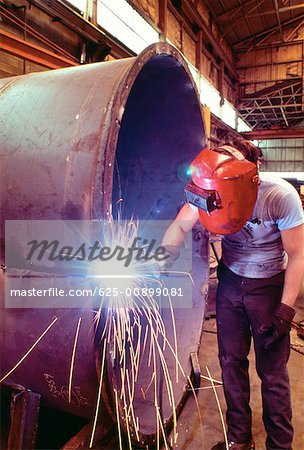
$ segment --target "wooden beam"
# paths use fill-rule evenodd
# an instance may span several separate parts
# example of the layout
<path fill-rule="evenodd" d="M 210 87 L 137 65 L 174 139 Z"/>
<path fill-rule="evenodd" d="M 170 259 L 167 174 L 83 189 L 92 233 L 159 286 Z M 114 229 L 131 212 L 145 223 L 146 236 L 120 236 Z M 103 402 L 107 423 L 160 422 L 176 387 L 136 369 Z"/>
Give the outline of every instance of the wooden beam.
<path fill-rule="evenodd" d="M 260 140 L 283 139 L 291 139 L 302 138 L 303 140 L 304 134 L 304 127 L 295 127 L 291 128 L 283 128 L 269 129 L 257 130 L 241 133 L 244 138 L 251 140 Z"/>
<path fill-rule="evenodd" d="M 93 0 L 92 3 L 92 14 L 91 21 L 94 26 L 98 26 L 97 17 L 98 4 L 98 0 Z"/>
<path fill-rule="evenodd" d="M 197 34 L 195 33 L 194 32 L 192 28 L 189 24 L 184 15 L 177 10 L 170 1 L 167 5 L 168 9 L 175 17 L 180 24 L 182 29 L 182 33 L 183 33 L 183 29 L 185 29 L 192 39 L 196 42 L 197 40 Z"/>
<path fill-rule="evenodd" d="M 304 18 L 298 25 L 294 27 L 294 28 L 288 36 L 286 37 L 285 42 L 288 41 L 292 42 L 293 43 L 292 39 L 291 39 L 295 33 L 296 33 L 298 29 L 302 28 L 304 23 Z"/>
<path fill-rule="evenodd" d="M 284 40 L 283 32 L 282 28 L 281 21 L 279 13 L 278 1 L 277 0 L 273 0 L 274 2 L 275 8 L 275 12 L 277 20 L 279 27 L 282 40 L 283 42 Z"/>
<path fill-rule="evenodd" d="M 224 61 L 221 61 L 219 77 L 219 92 L 221 97 L 220 104 L 222 107 L 224 103 Z"/>
<path fill-rule="evenodd" d="M 246 82 L 242 82 L 241 85 L 244 86 L 252 85 L 257 84 L 273 83 L 285 81 L 288 80 L 285 78 L 279 78 L 277 79 L 259 80 L 253 80 Z M 293 77 L 288 79 L 289 80 L 292 81 L 297 81 L 302 80 L 302 77 Z"/>
<path fill-rule="evenodd" d="M 235 49 L 237 50 L 241 48 L 245 48 L 250 49 L 252 48 L 252 40 L 267 37 L 279 29 L 277 24 L 276 26 L 269 28 L 249 37 L 244 39 L 241 41 L 235 44 Z M 304 18 L 304 14 L 302 14 L 290 20 L 283 23 L 282 26 L 285 27 L 299 20 L 299 21 L 303 19 Z M 245 46 L 248 45 L 247 47 Z"/>
<path fill-rule="evenodd" d="M 261 111 L 259 112 L 254 111 L 248 112 L 248 109 L 247 111 L 241 110 L 240 113 L 240 117 L 244 120 L 252 121 L 254 117 L 255 118 L 260 118 L 260 115 L 261 116 L 272 122 L 277 120 L 281 121 L 284 119 L 281 117 L 274 117 L 273 113 L 271 112 L 269 113 Z M 300 112 L 296 112 L 289 112 L 288 115 L 288 119 L 290 120 L 299 121 L 303 119 L 304 119 L 304 115 Z"/>
<path fill-rule="evenodd" d="M 240 5 L 232 8 L 218 15 L 217 14 L 217 19 L 222 21 L 226 21 L 228 16 L 232 17 L 239 12 L 240 12 L 245 5 L 244 3 L 244 5 Z M 257 3 L 256 2 L 256 0 L 250 0 L 246 2 L 246 6 L 248 6 L 251 4 Z"/>
<path fill-rule="evenodd" d="M 0 45 L 0 49 L 5 52 L 38 64 L 44 67 L 51 69 L 57 69 L 71 66 L 75 66 L 79 65 L 79 64 L 69 59 L 51 52 L 47 50 L 42 47 L 35 45 L 16 36 L 12 34 L 0 29 L 0 36 L 1 40 Z"/>
<path fill-rule="evenodd" d="M 159 21 L 158 26 L 164 36 L 168 35 L 167 34 L 167 0 L 159 0 Z"/>
<path fill-rule="evenodd" d="M 273 66 L 285 64 L 290 64 L 302 62 L 302 58 L 297 59 L 282 61 L 268 62 L 256 64 L 248 65 L 236 65 L 237 69 L 242 69 L 244 70 L 254 68 L 269 66 Z"/>
<path fill-rule="evenodd" d="M 280 47 L 281 48 L 287 46 L 292 46 L 302 44 L 303 40 L 302 39 L 288 40 L 288 36 L 283 44 L 282 41 L 271 42 L 259 45 L 259 50 L 262 49 L 268 49 L 276 47 Z M 239 48 L 241 49 L 237 49 L 237 54 L 243 53 L 247 53 L 249 49 L 245 48 Z"/>
<path fill-rule="evenodd" d="M 79 60 L 53 41 L 32 27 L 23 20 L 20 19 L 6 8 L 0 4 L 0 13 L 1 17 L 8 21 L 9 23 L 13 24 L 14 28 L 19 28 L 23 30 L 23 38 L 31 36 L 35 38 L 34 39 L 39 41 L 39 45 L 46 45 L 46 49 L 47 48 L 54 53 L 65 57 L 69 60 L 73 60 L 77 64 Z M 28 40 L 32 40 L 31 38 Z"/>
<path fill-rule="evenodd" d="M 253 107 L 253 105 L 254 101 L 258 101 L 257 102 L 266 100 L 267 101 L 280 99 L 283 101 L 284 98 L 288 100 L 288 99 L 296 97 L 300 97 L 302 94 L 298 93 L 300 94 L 288 94 L 280 96 L 258 97 L 257 98 L 245 99 L 241 98 L 239 102 L 238 107 L 240 109 L 248 109 Z M 292 104 L 288 105 L 291 106 Z"/>
<path fill-rule="evenodd" d="M 285 7 L 281 7 L 276 10 L 280 13 L 287 12 L 288 12 L 291 10 L 297 9 L 300 8 L 304 8 L 304 3 L 300 3 L 302 4 L 294 5 L 290 5 Z M 250 14 L 246 17 L 258 17 L 266 15 L 273 14 L 277 11 L 275 10 L 265 10 L 267 11 L 262 11 L 258 13 L 254 14 Z"/>
<path fill-rule="evenodd" d="M 245 106 L 245 108 L 256 109 L 256 110 L 273 109 L 282 108 L 299 107 L 301 106 L 302 108 L 302 103 L 293 103 L 289 104 L 284 103 L 280 104 L 276 104 L 264 106 L 259 106 L 258 104 L 255 106 Z"/>
<path fill-rule="evenodd" d="M 198 38 L 196 45 L 196 66 L 199 71 L 200 73 L 201 71 L 201 67 L 202 55 L 203 47 L 202 42 L 203 38 L 202 31 L 201 28 L 197 34 L 197 38 Z"/>
<path fill-rule="evenodd" d="M 61 0 L 28 0 L 33 4 L 46 13 L 52 17 L 60 17 L 60 22 L 72 30 L 77 33 L 82 37 L 88 40 L 97 44 L 105 43 L 106 34 L 99 28 L 92 23 L 86 20 L 79 14 Z"/>

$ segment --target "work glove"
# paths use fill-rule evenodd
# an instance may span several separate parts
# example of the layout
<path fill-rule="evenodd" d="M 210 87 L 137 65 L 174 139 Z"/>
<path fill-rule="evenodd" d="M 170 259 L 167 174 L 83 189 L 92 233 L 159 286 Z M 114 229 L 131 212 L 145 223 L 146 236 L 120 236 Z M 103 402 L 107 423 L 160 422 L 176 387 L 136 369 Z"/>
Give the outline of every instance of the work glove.
<path fill-rule="evenodd" d="M 285 304 L 281 303 L 276 309 L 273 316 L 271 324 L 264 324 L 259 328 L 258 333 L 260 334 L 262 347 L 267 350 L 274 346 L 277 342 L 284 338 L 290 332 L 291 328 L 291 323 L 293 318 L 295 314 L 295 310 L 291 307 Z"/>

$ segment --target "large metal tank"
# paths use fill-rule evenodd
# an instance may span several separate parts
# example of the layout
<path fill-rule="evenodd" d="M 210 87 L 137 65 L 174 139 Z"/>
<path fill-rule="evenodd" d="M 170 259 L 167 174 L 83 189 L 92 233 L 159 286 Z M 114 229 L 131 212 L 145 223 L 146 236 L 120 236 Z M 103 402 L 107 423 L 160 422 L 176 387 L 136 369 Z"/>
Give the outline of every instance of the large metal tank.
<path fill-rule="evenodd" d="M 0 81 L 1 97 L 0 119 L 1 175 L 1 263 L 5 265 L 4 248 L 4 220 L 91 219 L 118 217 L 117 203 L 122 219 L 134 215 L 140 219 L 173 219 L 184 200 L 185 168 L 205 144 L 204 127 L 196 89 L 186 64 L 179 52 L 168 44 L 159 43 L 149 47 L 137 57 L 9 78 Z M 93 310 L 41 309 L 4 309 L 4 276 L 2 276 L 1 309 L 1 377 L 6 385 L 19 384 L 40 393 L 44 402 L 51 407 L 92 419 L 95 410 L 100 368 L 93 323 L 94 314 Z M 208 283 L 208 256 L 203 260 L 199 257 L 199 268 L 192 309 L 177 311 L 176 320 L 186 371 L 190 375 L 189 354 L 198 350 L 204 310 L 204 299 L 199 295 L 200 286 Z M 68 399 L 67 391 L 70 360 L 79 317 L 82 318 L 75 364 L 72 399 Z M 120 382 L 115 379 L 115 367 L 108 358 L 108 375 L 103 395 L 109 409 L 113 408 L 113 383 L 116 387 Z M 135 442 L 144 445 L 146 437 L 151 442 L 157 431 L 150 424 L 141 430 L 140 442 L 133 436 Z M 49 324 L 50 329 L 22 363 L 8 375 L 10 371 L 22 358 Z M 187 374 L 177 389 L 177 407 L 184 396 L 187 382 Z M 207 256 L 208 250 L 207 239 L 202 237 L 202 245 Z M 171 414 L 165 411 L 165 423 L 170 422 Z M 143 412 L 147 405 L 142 401 Z"/>

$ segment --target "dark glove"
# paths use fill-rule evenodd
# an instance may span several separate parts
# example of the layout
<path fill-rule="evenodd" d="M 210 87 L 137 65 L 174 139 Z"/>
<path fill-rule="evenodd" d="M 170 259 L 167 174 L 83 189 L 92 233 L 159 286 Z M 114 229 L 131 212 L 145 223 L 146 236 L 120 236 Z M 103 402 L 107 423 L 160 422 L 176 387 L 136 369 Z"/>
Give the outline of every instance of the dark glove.
<path fill-rule="evenodd" d="M 271 324 L 266 324 L 261 326 L 258 331 L 261 337 L 261 343 L 263 347 L 267 350 L 271 348 L 274 344 L 284 338 L 290 332 L 291 326 L 291 322 L 295 314 L 295 310 L 287 305 L 282 303 L 276 308 Z"/>

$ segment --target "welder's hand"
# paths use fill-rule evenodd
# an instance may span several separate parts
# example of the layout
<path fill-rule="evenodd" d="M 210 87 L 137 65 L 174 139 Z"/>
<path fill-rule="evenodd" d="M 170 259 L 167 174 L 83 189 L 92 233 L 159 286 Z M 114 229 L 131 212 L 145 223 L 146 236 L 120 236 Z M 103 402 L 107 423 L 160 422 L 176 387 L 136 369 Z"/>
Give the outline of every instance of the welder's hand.
<path fill-rule="evenodd" d="M 154 265 L 154 272 L 159 274 L 159 277 L 161 272 L 166 272 L 174 263 L 179 256 L 180 252 L 178 247 L 173 245 L 165 245 L 164 247 L 166 251 L 165 254 L 166 258 L 161 261 L 156 261 Z"/>
<path fill-rule="evenodd" d="M 149 261 L 140 261 L 138 267 L 140 267 L 139 273 L 142 275 L 144 274 L 145 276 L 155 278 L 159 280 L 164 273 L 173 265 L 175 260 L 179 257 L 179 249 L 174 245 L 164 245 L 165 251 L 166 249 L 165 255 L 161 255 L 161 261 L 155 258 Z"/>
<path fill-rule="evenodd" d="M 163 261 L 160 261 L 159 264 L 163 271 L 167 270 L 172 266 L 179 256 L 180 252 L 178 247 L 173 245 L 165 245 L 164 247 L 166 251 L 165 255 L 166 257 L 167 258 Z"/>
<path fill-rule="evenodd" d="M 276 308 L 271 324 L 266 324 L 261 326 L 258 331 L 261 337 L 261 342 L 263 347 L 267 350 L 269 349 L 276 343 L 286 336 L 290 332 L 291 326 L 291 322 L 295 314 L 295 310 L 287 305 L 282 303 Z"/>

